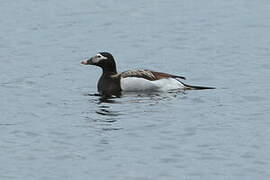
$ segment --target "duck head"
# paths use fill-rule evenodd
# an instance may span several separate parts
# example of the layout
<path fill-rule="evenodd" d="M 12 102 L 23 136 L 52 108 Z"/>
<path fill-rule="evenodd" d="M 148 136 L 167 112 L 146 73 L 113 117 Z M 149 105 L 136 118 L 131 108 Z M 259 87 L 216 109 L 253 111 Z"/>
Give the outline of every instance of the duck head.
<path fill-rule="evenodd" d="M 117 72 L 116 69 L 116 64 L 114 58 L 110 53 L 106 52 L 99 52 L 94 56 L 87 60 L 81 62 L 81 64 L 88 65 L 94 65 L 102 68 L 104 72 Z"/>

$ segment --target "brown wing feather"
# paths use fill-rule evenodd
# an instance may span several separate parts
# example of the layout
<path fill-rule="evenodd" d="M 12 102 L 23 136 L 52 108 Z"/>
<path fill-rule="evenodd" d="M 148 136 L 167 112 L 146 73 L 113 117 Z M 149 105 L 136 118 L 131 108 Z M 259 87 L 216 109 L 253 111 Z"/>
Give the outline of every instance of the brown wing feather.
<path fill-rule="evenodd" d="M 153 81 L 153 80 L 157 80 L 155 76 L 151 71 L 147 70 L 127 70 L 129 71 L 122 72 L 121 75 L 122 78 L 131 77 L 135 77 L 142 78 Z"/>
<path fill-rule="evenodd" d="M 142 78 L 152 81 L 161 79 L 166 78 L 178 78 L 185 79 L 185 77 L 173 75 L 165 73 L 157 72 L 149 70 L 127 70 L 129 71 L 122 72 L 121 75 L 122 78 L 131 77 L 135 77 Z"/>
<path fill-rule="evenodd" d="M 174 78 L 187 79 L 185 77 L 176 75 L 169 74 L 160 72 L 151 71 L 156 77 L 157 79 L 168 78 Z"/>

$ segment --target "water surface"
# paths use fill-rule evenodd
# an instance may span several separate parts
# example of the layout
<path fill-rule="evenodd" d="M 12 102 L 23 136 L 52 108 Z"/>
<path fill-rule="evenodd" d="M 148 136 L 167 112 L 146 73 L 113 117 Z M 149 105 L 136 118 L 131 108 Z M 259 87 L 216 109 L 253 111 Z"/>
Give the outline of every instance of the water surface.
<path fill-rule="evenodd" d="M 255 179 L 266 180 L 270 178 L 269 102 L 270 52 L 270 26 L 269 11 L 270 5 L 268 1 L 256 1 L 236 0 L 200 2 L 191 0 L 153 1 L 124 1 L 120 0 L 98 1 L 81 0 L 77 1 L 28 0 L 22 1 L 0 0 L 0 103 L 0 179 L 88 179 L 147 180 L 158 179 L 165 180 L 192 179 L 218 180 L 229 179 Z M 119 71 L 135 68 L 145 68 L 187 76 L 186 83 L 194 85 L 216 86 L 217 90 L 194 91 L 142 94 L 125 94 L 121 97 L 105 102 L 100 101 L 98 97 L 88 95 L 96 92 L 96 83 L 101 72 L 97 67 L 80 65 L 81 60 L 94 54 L 99 51 L 110 51 L 116 58 Z"/>

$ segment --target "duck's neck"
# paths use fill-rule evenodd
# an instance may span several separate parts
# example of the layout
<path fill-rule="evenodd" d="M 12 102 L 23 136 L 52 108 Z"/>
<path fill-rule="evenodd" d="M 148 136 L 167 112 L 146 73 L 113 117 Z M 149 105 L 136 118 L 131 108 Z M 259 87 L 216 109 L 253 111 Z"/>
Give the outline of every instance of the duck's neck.
<path fill-rule="evenodd" d="M 116 67 L 104 67 L 102 68 L 103 74 L 103 75 L 108 74 L 112 75 L 113 74 L 117 74 L 117 70 Z"/>
<path fill-rule="evenodd" d="M 103 71 L 102 75 L 99 80 L 98 85 L 98 92 L 102 95 L 110 96 L 112 95 L 116 95 L 118 96 L 121 92 L 120 80 L 120 76 L 117 76 L 117 72 L 116 69 L 108 71 L 108 70 L 103 69 Z M 115 77 L 113 76 L 116 75 Z"/>

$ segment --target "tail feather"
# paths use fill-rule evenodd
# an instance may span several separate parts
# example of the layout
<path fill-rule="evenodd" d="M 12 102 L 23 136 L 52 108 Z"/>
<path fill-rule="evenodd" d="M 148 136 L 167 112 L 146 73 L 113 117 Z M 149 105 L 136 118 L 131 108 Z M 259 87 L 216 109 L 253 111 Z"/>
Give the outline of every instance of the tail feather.
<path fill-rule="evenodd" d="M 171 77 L 177 79 L 178 78 L 186 80 L 187 79 L 183 76 L 173 75 L 171 75 Z"/>
<path fill-rule="evenodd" d="M 217 89 L 215 87 L 211 87 L 201 86 L 195 86 L 186 84 L 182 82 L 181 82 L 185 87 L 185 89 L 196 90 L 212 89 Z"/>

